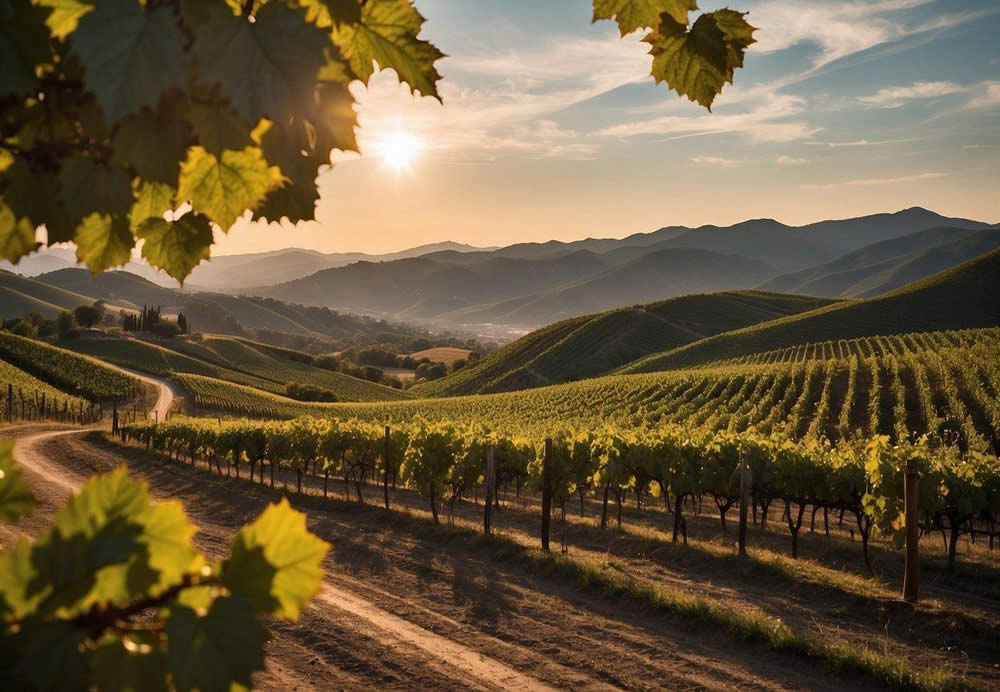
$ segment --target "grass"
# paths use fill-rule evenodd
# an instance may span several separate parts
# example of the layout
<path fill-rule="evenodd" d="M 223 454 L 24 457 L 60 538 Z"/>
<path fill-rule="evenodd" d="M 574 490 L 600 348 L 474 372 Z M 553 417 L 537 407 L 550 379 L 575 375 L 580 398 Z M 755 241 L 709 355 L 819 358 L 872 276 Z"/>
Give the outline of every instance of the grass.
<path fill-rule="evenodd" d="M 890 335 L 911 332 L 1000 326 L 1000 291 L 995 278 L 1000 272 L 1000 250 L 976 259 L 876 298 L 834 304 L 804 313 L 724 333 L 638 360 L 624 368 L 622 372 L 648 372 L 701 365 L 712 362 L 819 341 L 849 339 L 877 335 Z"/>
<path fill-rule="evenodd" d="M 688 296 L 573 318 L 537 330 L 487 356 L 475 366 L 470 366 L 449 377 L 419 386 L 418 391 L 426 395 L 453 395 L 507 391 L 577 380 L 606 374 L 642 356 L 670 349 L 703 337 L 792 314 L 810 310 L 834 302 L 826 299 L 746 291 Z"/>

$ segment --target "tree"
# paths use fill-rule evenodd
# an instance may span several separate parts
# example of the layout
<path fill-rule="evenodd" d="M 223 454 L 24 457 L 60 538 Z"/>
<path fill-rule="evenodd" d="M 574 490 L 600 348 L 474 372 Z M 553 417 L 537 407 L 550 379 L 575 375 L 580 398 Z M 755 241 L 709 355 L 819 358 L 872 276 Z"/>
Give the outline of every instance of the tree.
<path fill-rule="evenodd" d="M 179 312 L 177 318 L 177 326 L 181 334 L 188 334 L 188 327 L 186 318 L 183 313 L 184 312 Z"/>
<path fill-rule="evenodd" d="M 100 322 L 102 317 L 100 312 L 95 306 L 89 305 L 81 305 L 73 309 L 73 316 L 76 322 L 82 327 L 87 328 L 91 328 Z"/>
<path fill-rule="evenodd" d="M 315 179 L 330 163 L 331 149 L 357 150 L 351 80 L 367 82 L 376 69 L 392 69 L 413 92 L 438 99 L 436 62 L 444 54 L 419 36 L 424 19 L 408 0 L 225 0 L 140 2 L 136 0 L 1 0 L 3 65 L 0 100 L 3 104 L 0 151 L 0 258 L 14 262 L 38 248 L 34 229 L 44 224 L 47 244 L 75 241 L 78 259 L 96 273 L 125 264 L 141 238 L 143 258 L 180 281 L 210 255 L 214 228 L 226 230 L 248 211 L 256 219 L 312 220 L 318 196 Z M 642 29 L 650 49 L 653 78 L 707 108 L 742 64 L 754 30 L 740 13 L 725 8 L 690 18 L 696 0 L 593 0 L 593 20 L 616 20 L 622 37 Z M 187 203 L 189 213 L 173 213 Z"/>
<path fill-rule="evenodd" d="M 70 312 L 62 311 L 56 319 L 57 335 L 60 340 L 65 340 L 71 336 L 76 325 L 74 317 Z"/>

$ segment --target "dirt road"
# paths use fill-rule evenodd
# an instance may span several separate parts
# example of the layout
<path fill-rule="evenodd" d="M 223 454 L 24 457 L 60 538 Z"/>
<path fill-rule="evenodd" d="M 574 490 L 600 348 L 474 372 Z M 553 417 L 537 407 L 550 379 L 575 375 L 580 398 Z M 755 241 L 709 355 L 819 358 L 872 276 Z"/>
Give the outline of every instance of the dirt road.
<path fill-rule="evenodd" d="M 557 688 L 842 689 L 843 681 L 824 677 L 821 668 L 710 632 L 693 630 L 690 622 L 643 611 L 631 605 L 565 584 L 556 576 L 540 575 L 474 544 L 449 539 L 448 533 L 373 507 L 339 503 L 319 504 L 306 497 L 291 497 L 292 503 L 308 513 L 310 529 L 335 545 L 327 561 L 324 588 L 296 624 L 272 622 L 267 671 L 254 680 L 263 689 L 329 689 L 390 688 L 519 690 Z M 149 482 L 155 498 L 180 498 L 200 530 L 195 542 L 214 560 L 225 555 L 235 532 L 281 495 L 280 491 L 219 476 L 133 448 L 122 448 L 94 433 L 77 429 L 29 426 L 1 432 L 16 439 L 15 456 L 25 468 L 40 505 L 16 530 L 33 535 L 50 524 L 56 511 L 90 475 L 124 464 Z M 0 530 L 0 543 L 9 544 L 17 534 L 10 529 Z M 167 383 L 143 375 L 158 386 L 169 391 Z M 156 410 L 165 413 L 170 401 L 159 401 Z"/>

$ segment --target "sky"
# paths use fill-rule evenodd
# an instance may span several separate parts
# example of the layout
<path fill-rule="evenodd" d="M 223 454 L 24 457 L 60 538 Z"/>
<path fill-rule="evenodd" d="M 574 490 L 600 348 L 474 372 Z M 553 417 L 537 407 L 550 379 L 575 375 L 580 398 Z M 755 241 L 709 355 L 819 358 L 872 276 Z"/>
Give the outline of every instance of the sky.
<path fill-rule="evenodd" d="M 428 20 L 422 33 L 450 57 L 438 62 L 443 102 L 412 96 L 391 71 L 378 72 L 367 85 L 352 85 L 358 103 L 360 158 L 334 153 L 335 166 L 321 176 L 316 222 L 289 225 L 240 223 L 219 239 L 213 255 L 302 247 L 328 252 L 387 252 L 446 239 L 481 246 L 590 237 L 621 237 L 670 225 L 730 224 L 750 218 L 772 218 L 794 225 L 922 206 L 944 214 L 1000 223 L 1000 1 L 989 0 L 730 0 L 759 29 L 744 62 L 709 113 L 649 78 L 650 61 L 639 32 L 620 39 L 614 22 L 592 23 L 588 0 L 418 0 L 416 5 Z M 399 136 L 420 146 L 408 170 L 397 171 L 380 156 L 380 141 Z M 723 3 L 702 0 L 702 10 L 718 9 Z"/>

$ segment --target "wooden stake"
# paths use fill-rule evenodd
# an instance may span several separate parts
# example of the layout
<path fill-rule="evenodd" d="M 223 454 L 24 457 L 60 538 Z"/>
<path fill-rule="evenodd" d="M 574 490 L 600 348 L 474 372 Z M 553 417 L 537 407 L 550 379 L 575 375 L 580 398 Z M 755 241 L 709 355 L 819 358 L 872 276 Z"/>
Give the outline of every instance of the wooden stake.
<path fill-rule="evenodd" d="M 495 488 L 495 446 L 490 443 L 487 447 L 487 466 L 485 482 L 484 528 L 484 535 L 491 535 L 492 531 L 492 516 L 493 500 Z"/>
<path fill-rule="evenodd" d="M 747 525 L 751 480 L 745 457 L 741 452 L 740 467 L 740 510 L 738 539 L 739 555 L 746 556 L 746 541 Z"/>
<path fill-rule="evenodd" d="M 389 478 L 390 476 L 390 428 L 387 424 L 384 429 L 384 505 L 386 510 L 390 510 Z"/>
<path fill-rule="evenodd" d="M 551 438 L 547 438 L 545 442 L 543 464 L 542 518 L 541 527 L 541 541 L 542 549 L 546 551 L 550 550 L 549 542 L 550 534 L 551 506 L 552 493 L 551 480 L 551 472 L 552 442 Z"/>
<path fill-rule="evenodd" d="M 905 556 L 903 597 L 906 602 L 915 603 L 919 600 L 919 560 L 918 545 L 919 533 L 917 507 L 918 497 L 919 475 L 912 460 L 908 460 L 905 467 L 904 488 L 905 540 Z"/>

